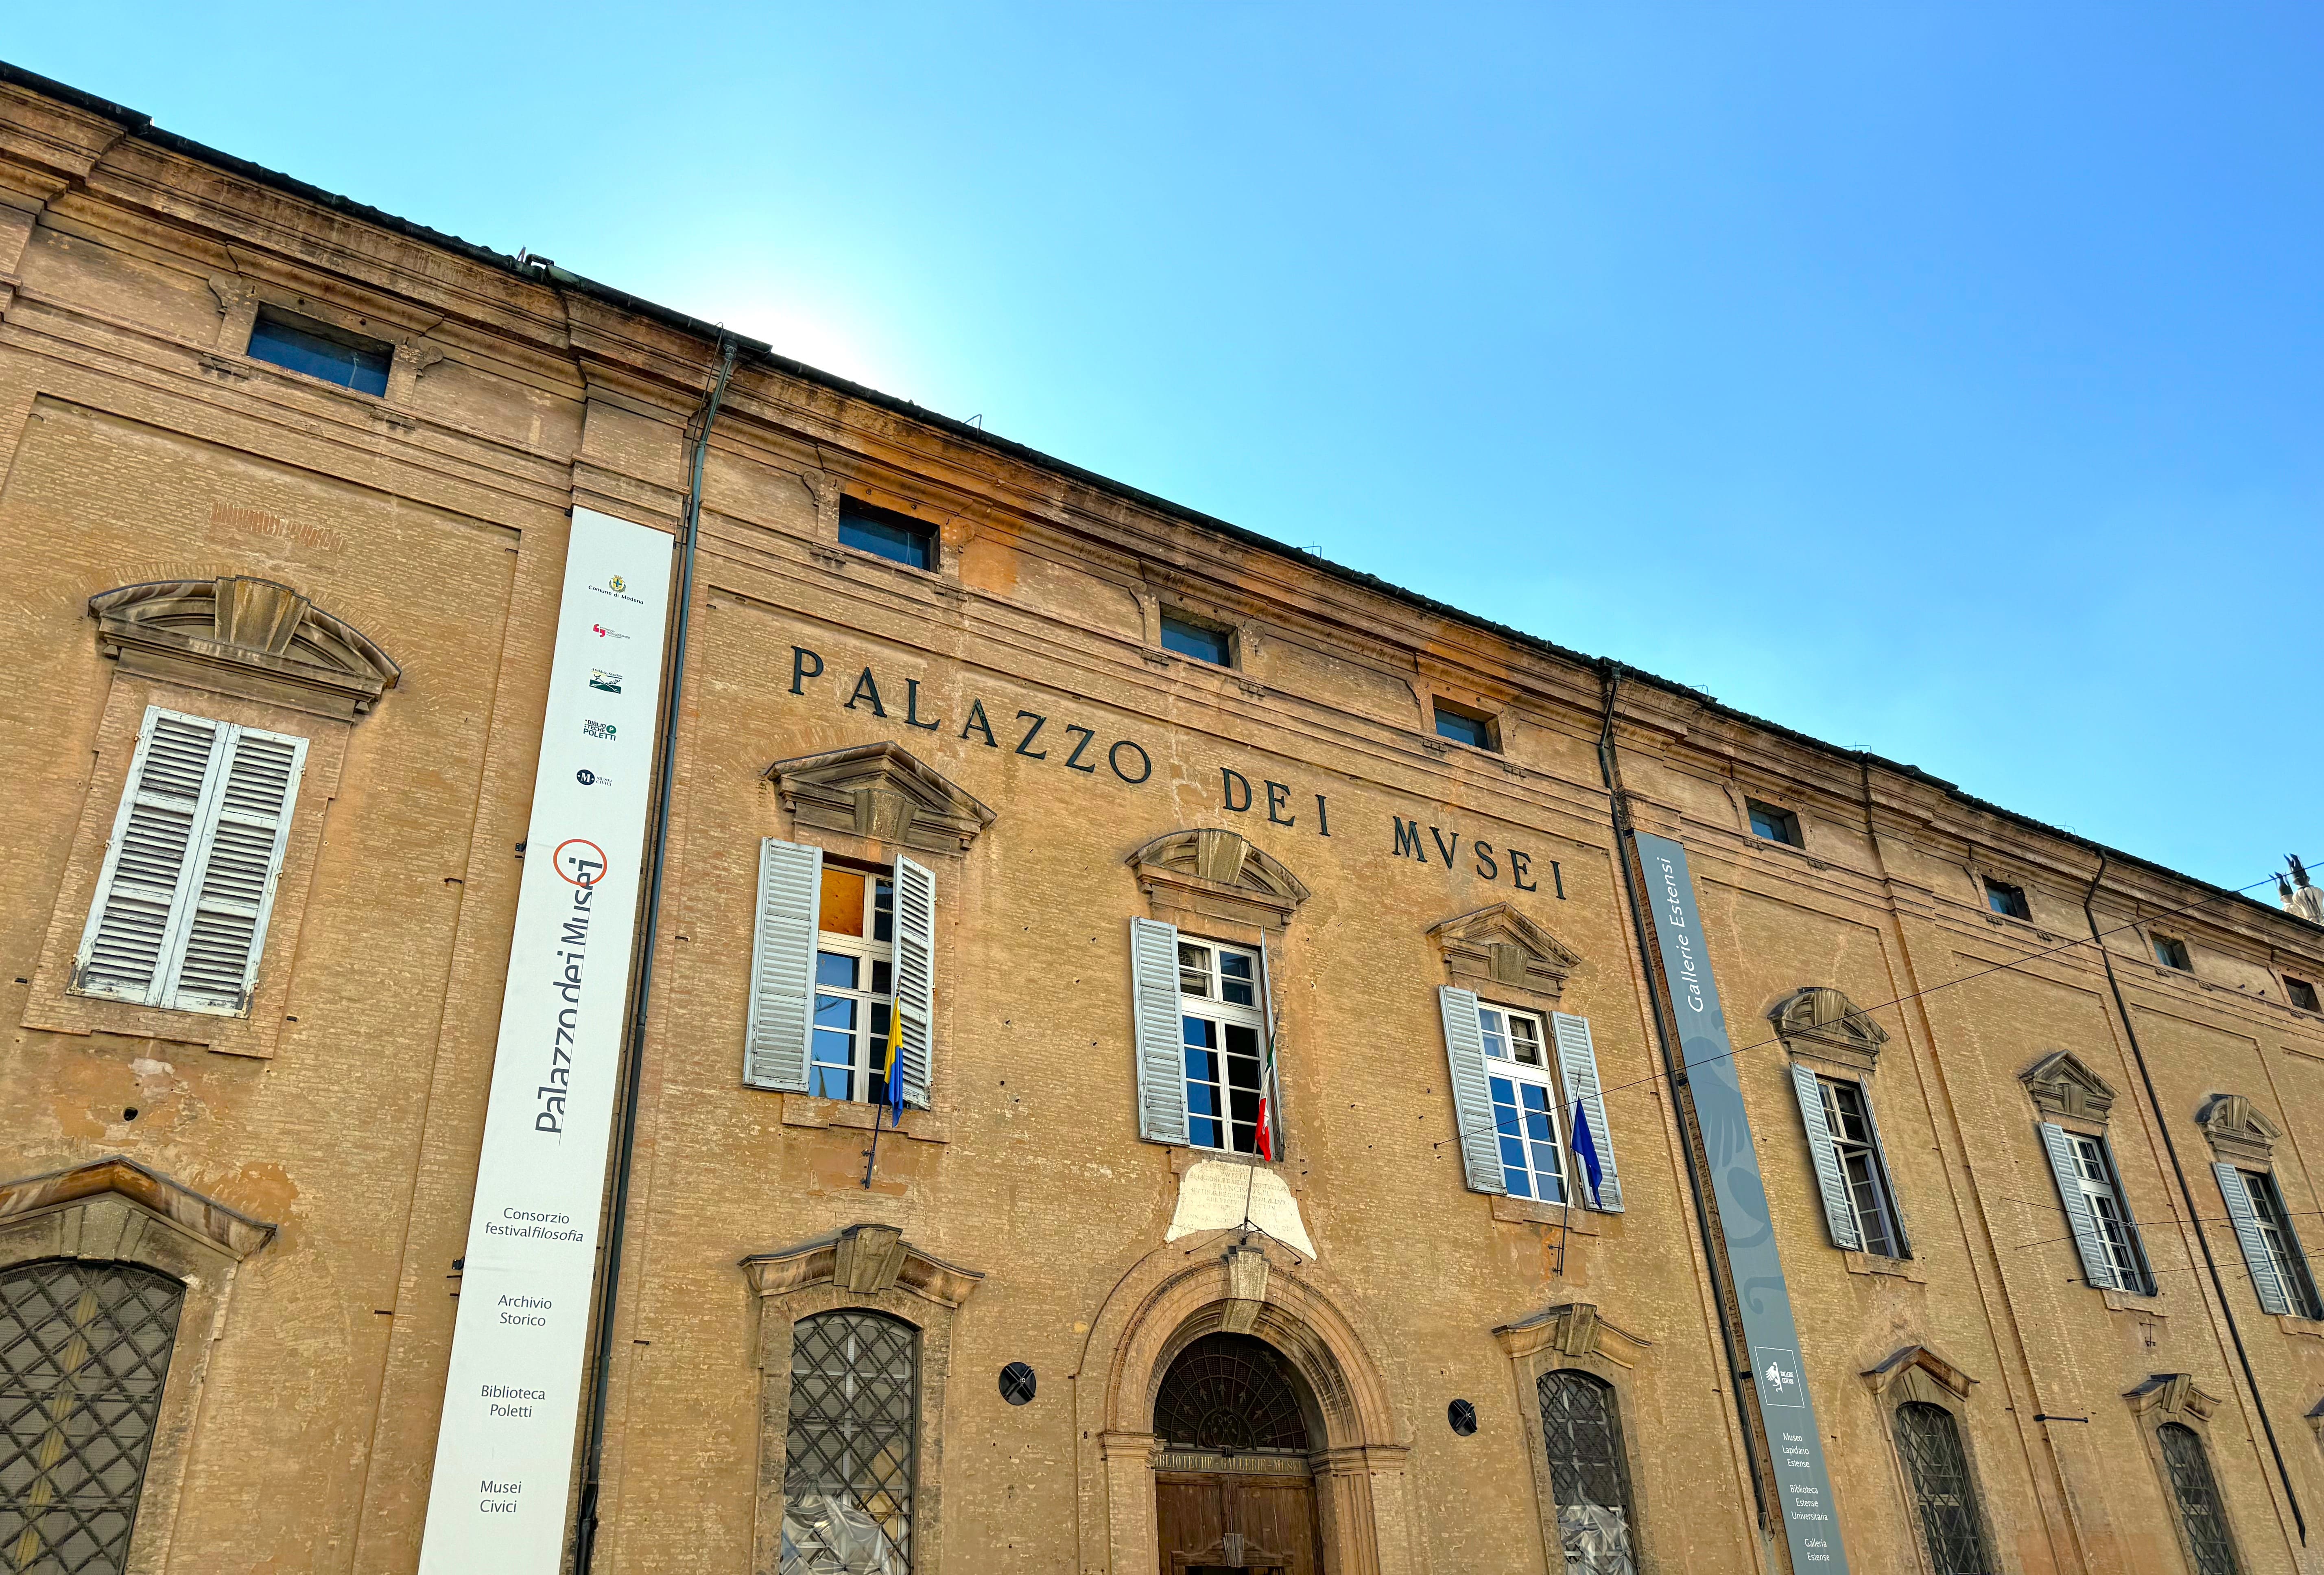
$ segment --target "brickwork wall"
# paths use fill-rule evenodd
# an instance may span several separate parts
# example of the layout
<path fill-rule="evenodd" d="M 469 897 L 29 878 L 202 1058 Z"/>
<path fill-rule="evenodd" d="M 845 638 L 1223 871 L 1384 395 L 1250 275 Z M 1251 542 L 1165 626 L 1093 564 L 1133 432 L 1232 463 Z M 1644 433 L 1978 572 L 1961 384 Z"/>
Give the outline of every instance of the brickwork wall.
<path fill-rule="evenodd" d="M 611 1403 L 603 1570 L 745 1570 L 760 1532 L 759 1310 L 737 1263 L 865 1221 L 984 1277 L 954 1321 L 940 1460 L 945 1570 L 1028 1575 L 1104 1570 L 1126 1506 L 1099 1441 L 1124 1286 L 1222 1240 L 1165 1241 L 1186 1157 L 1137 1137 L 1126 921 L 1150 912 L 1127 857 L 1167 831 L 1239 831 L 1310 888 L 1271 958 L 1283 1022 L 1284 1176 L 1317 1252 L 1306 1288 L 1336 1310 L 1384 1406 L 1377 1559 L 1348 1570 L 1551 1571 L 1515 1366 L 1494 1330 L 1576 1301 L 1631 1339 L 1619 1379 L 1648 1570 L 1781 1569 L 1764 1536 L 1599 764 L 1600 674 L 779 367 L 739 372 L 713 442 Z M 12 959 L 0 1096 L 0 1179 L 121 1153 L 281 1228 L 225 1299 L 176 1514 L 140 1526 L 140 1568 L 403 1571 L 415 1566 L 530 790 L 568 505 L 670 524 L 710 347 L 669 326 L 209 167 L 37 92 L 0 88 L 0 546 L 14 569 L 0 743 L 18 768 L 0 931 Z M 2297 1225 L 2324 1239 L 2307 1153 L 2324 1125 L 2324 1019 L 2285 1005 L 2282 973 L 2324 977 L 2324 933 L 2218 900 L 2163 923 L 2193 950 L 2191 976 L 2152 963 L 2151 923 L 2206 893 L 2117 862 L 2094 896 L 2146 1069 L 2136 1061 L 2081 915 L 2096 856 L 1911 777 L 1634 682 L 1612 728 L 1631 814 L 1689 847 L 1856 1570 L 1924 1569 L 1885 1396 L 1862 1376 L 1917 1344 L 1974 1381 L 1960 1406 L 1986 1526 L 2009 1571 L 2178 1571 L 2185 1565 L 2131 1392 L 2157 1374 L 2191 1375 L 2245 1568 L 2314 1571 L 2235 1347 L 2239 1332 L 2300 1506 L 2324 1533 L 2324 1460 L 2306 1414 L 2324 1395 L 2324 1327 L 2263 1316 L 2221 1209 L 2195 1110 L 2212 1093 L 2246 1094 L 2282 1131 L 2273 1165 Z M 964 854 L 939 857 L 935 1107 L 885 1137 L 867 1190 L 861 1113 L 740 1083 L 758 839 L 782 836 L 872 858 L 896 849 L 798 825 L 764 774 L 774 761 L 894 741 L 998 814 Z M 252 1011 L 227 1019 L 86 1000 L 65 986 L 146 704 L 298 733 L 315 741 Z M 1567 1232 L 1464 1188 L 1434 991 L 1448 977 L 1430 925 L 1504 902 L 1580 957 L 1559 1005 L 1591 1021 L 1628 1209 Z M 123 584 L 226 575 L 281 580 L 379 642 L 402 675 L 372 716 L 338 721 L 125 673 L 98 653 L 87 598 Z M 1914 1250 L 1901 1269 L 1830 1246 L 1772 1005 L 1808 985 L 1840 988 L 1890 1036 L 1868 1082 Z M 2019 1073 L 2069 1049 L 2115 1090 L 2107 1130 L 2160 1283 L 2152 1299 L 2084 1286 Z M 387 399 L 340 391 L 242 356 L 253 301 L 304 311 L 398 346 Z M 840 493 L 918 513 L 941 530 L 942 565 L 921 574 L 837 544 Z M 1236 627 L 1235 672 L 1167 655 L 1150 642 L 1160 604 Z M 1432 695 L 1499 717 L 1498 754 L 1431 737 Z M 1751 837 L 1746 794 L 1800 813 L 1803 849 Z M 1982 875 L 2026 886 L 2031 923 L 1988 913 Z M 1033 1404 L 1007 1406 L 994 1377 L 1012 1359 L 1041 1376 Z M 1420 857 L 1397 852 L 1396 820 L 1428 829 Z M 1475 1404 L 1474 1437 L 1446 1426 L 1453 1398 Z"/>

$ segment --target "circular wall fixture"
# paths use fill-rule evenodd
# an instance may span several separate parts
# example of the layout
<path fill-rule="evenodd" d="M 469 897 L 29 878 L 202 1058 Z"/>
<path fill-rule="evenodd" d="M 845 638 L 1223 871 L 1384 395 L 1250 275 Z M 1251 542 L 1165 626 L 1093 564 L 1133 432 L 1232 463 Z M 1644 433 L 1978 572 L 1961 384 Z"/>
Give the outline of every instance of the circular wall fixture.
<path fill-rule="evenodd" d="M 1474 1404 L 1464 1399 L 1455 1399 L 1448 1404 L 1447 1413 L 1449 1425 L 1457 1435 L 1464 1437 L 1473 1435 L 1478 1430 L 1478 1421 Z"/>
<path fill-rule="evenodd" d="M 1034 1369 L 1023 1361 L 1013 1361 L 1002 1368 L 999 1376 L 999 1389 L 1004 1400 L 1011 1405 L 1024 1405 L 1036 1397 L 1037 1377 Z"/>

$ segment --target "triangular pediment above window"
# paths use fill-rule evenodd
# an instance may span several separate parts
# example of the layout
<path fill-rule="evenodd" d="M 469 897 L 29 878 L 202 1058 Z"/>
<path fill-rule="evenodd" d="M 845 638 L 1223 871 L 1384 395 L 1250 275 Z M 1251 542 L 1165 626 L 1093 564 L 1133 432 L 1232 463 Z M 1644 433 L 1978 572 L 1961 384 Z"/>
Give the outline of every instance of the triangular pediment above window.
<path fill-rule="evenodd" d="M 1543 927 L 1505 902 L 1443 921 L 1427 931 L 1439 944 L 1452 981 L 1465 987 L 1524 989 L 1551 998 L 1561 996 L 1564 982 L 1582 959 Z"/>
<path fill-rule="evenodd" d="M 62 1170 L 0 1183 L 0 1227 L 48 1218 L 56 1221 L 68 1239 L 58 1244 L 71 1255 L 118 1256 L 134 1261 L 151 1262 L 152 1253 L 138 1250 L 140 1240 L 156 1229 L 235 1263 L 264 1246 L 277 1232 L 276 1225 L 259 1220 L 124 1155 L 110 1155 Z"/>
<path fill-rule="evenodd" d="M 1923 1344 L 1902 1348 L 1877 1367 L 1859 1375 L 1875 1394 L 1886 1394 L 1896 1389 L 1901 1399 L 1943 1404 L 1946 1397 L 1965 1401 L 1975 1380 Z"/>
<path fill-rule="evenodd" d="M 369 711 L 400 679 L 400 667 L 372 640 L 286 585 L 246 577 L 223 577 L 217 579 L 155 582 L 120 587 L 91 598 L 88 607 L 97 621 L 99 649 L 128 671 L 171 683 L 184 684 L 350 719 Z"/>
<path fill-rule="evenodd" d="M 2060 1051 L 2045 1055 L 2020 1075 L 2036 1104 L 2044 1114 L 2095 1122 L 2104 1122 L 2116 1097 L 2115 1090 L 2070 1052 Z"/>
<path fill-rule="evenodd" d="M 2244 1095 L 2214 1094 L 2200 1107 L 2197 1118 L 2218 1158 L 2227 1163 L 2246 1163 L 2264 1166 L 2271 1162 L 2273 1143 L 2282 1135 L 2281 1129 Z"/>
<path fill-rule="evenodd" d="M 777 762 L 763 774 L 801 826 L 854 834 L 882 842 L 933 853 L 961 854 L 996 817 L 995 812 L 894 742 L 881 742 Z"/>
<path fill-rule="evenodd" d="M 1214 828 L 1179 829 L 1154 838 L 1133 851 L 1124 861 L 1135 869 L 1139 885 L 1155 905 L 1156 916 L 1189 927 L 1205 917 L 1263 931 L 1281 931 L 1311 894 L 1303 882 L 1279 860 L 1234 831 Z"/>
<path fill-rule="evenodd" d="M 1867 1069 L 1872 1068 L 1889 1036 L 1874 1019 L 1837 988 L 1809 986 L 1791 992 L 1768 1010 L 1767 1016 L 1789 1049 L 1821 1052 L 1844 1062 Z"/>

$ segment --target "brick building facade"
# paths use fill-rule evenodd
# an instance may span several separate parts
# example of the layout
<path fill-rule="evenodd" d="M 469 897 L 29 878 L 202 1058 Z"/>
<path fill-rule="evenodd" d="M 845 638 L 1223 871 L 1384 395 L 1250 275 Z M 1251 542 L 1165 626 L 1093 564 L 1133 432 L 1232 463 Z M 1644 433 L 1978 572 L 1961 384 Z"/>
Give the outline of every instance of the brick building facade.
<path fill-rule="evenodd" d="M 492 255 L 182 141 L 125 109 L 14 72 L 0 84 L 0 539 L 16 569 L 0 648 L 15 788 L 0 927 L 14 959 L 0 1113 L 0 1570 L 410 1571 L 419 1565 L 574 508 L 698 537 L 634 1116 L 617 1128 L 622 1255 L 570 1491 L 599 1570 L 1605 1572 L 1790 1570 L 1760 1378 L 1736 1351 L 1738 1307 L 1658 963 L 1632 829 L 1686 848 L 1850 1569 L 1906 1572 L 2324 1571 L 2324 1315 L 2297 1244 L 2320 1206 L 2304 1146 L 2324 1130 L 2324 928 L 2006 812 L 1901 764 L 1820 744 L 1678 688 L 1475 619 L 742 343 L 712 421 L 717 330 L 540 263 Z M 899 995 L 910 1100 L 868 1163 Z"/>

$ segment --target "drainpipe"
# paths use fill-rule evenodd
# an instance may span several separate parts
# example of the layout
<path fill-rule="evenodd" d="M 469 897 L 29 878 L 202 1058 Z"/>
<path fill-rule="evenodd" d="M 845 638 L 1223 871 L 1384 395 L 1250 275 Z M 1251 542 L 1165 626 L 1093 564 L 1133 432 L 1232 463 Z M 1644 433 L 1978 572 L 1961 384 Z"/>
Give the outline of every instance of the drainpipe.
<path fill-rule="evenodd" d="M 1718 1320 L 1732 1395 L 1750 1468 L 1749 1474 L 1759 1526 L 1764 1537 L 1770 1525 L 1753 1422 L 1741 1376 L 1748 1368 L 1738 1353 L 1727 1308 L 1730 1298 L 1723 1251 L 1713 1237 L 1690 1108 L 1681 1098 L 1688 1079 L 1677 1063 L 1661 1004 L 1653 999 L 1655 948 L 1646 924 L 1631 862 L 1631 821 L 1619 780 L 1618 750 L 1612 737 L 1622 667 L 1609 658 L 1598 662 L 1605 700 L 1598 752 L 1616 838 L 1616 851 L 1634 936 L 1650 996 L 1649 1005 L 1665 1078 L 1674 1092 L 1674 1110 L 1686 1153 L 1685 1171 L 1701 1245 L 1721 1307 Z"/>
<path fill-rule="evenodd" d="M 2108 854 L 2101 848 L 2101 861 L 2086 894 L 2082 906 L 2093 942 L 2099 954 L 2131 1053 L 2156 1121 L 2190 1223 L 2203 1255 L 2205 1266 L 2255 1408 L 2302 1546 L 2308 1543 L 2305 1523 L 2269 1413 L 2223 1283 L 2220 1273 L 2171 1130 L 2170 1114 L 2161 1105 L 2112 963 L 2094 916 L 2092 903 L 2107 867 Z"/>
<path fill-rule="evenodd" d="M 592 1389 L 586 1426 L 585 1468 L 577 1515 L 575 1568 L 577 1575 L 588 1575 L 595 1551 L 613 1330 L 641 1088 L 643 1042 L 647 1025 L 662 896 L 706 452 L 711 431 L 734 366 L 738 345 L 722 332 L 719 342 L 720 360 L 714 382 L 696 419 L 687 490 L 681 517 L 682 559 L 669 676 L 665 690 L 644 911 L 625 1046 L 624 1080 L 619 1117 L 613 1194 L 606 1234 L 605 1265 L 596 1307 Z"/>

